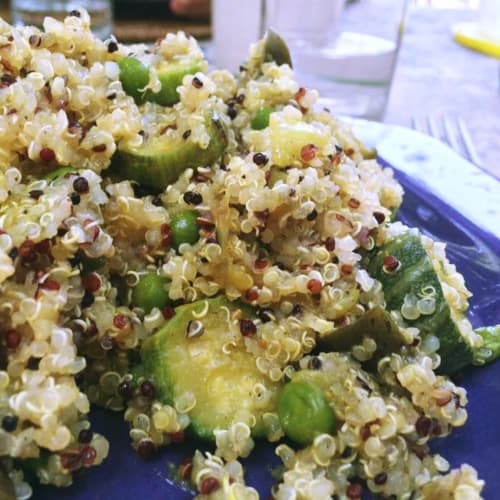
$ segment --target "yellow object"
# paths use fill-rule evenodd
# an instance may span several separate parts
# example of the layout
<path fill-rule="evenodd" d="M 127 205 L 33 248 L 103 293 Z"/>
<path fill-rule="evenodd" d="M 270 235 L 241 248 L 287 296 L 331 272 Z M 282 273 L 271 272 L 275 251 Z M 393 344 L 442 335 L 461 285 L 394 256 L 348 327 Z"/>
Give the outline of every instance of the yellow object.
<path fill-rule="evenodd" d="M 473 22 L 464 22 L 455 25 L 453 28 L 453 34 L 455 41 L 464 46 L 483 53 L 490 56 L 500 59 L 500 39 L 493 40 L 493 39 L 487 37 L 480 29 L 478 24 Z"/>

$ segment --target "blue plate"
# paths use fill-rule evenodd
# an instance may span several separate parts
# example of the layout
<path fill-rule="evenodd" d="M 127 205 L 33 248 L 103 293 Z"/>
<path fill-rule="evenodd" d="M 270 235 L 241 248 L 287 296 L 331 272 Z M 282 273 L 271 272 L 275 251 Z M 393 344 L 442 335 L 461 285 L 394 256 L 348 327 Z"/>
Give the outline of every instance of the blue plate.
<path fill-rule="evenodd" d="M 411 226 L 418 227 L 429 236 L 448 243 L 448 255 L 465 277 L 467 285 L 474 295 L 471 301 L 470 317 L 475 327 L 500 323 L 500 239 L 480 228 L 406 174 L 397 171 L 396 176 L 405 188 L 406 193 L 399 219 Z M 173 446 L 165 449 L 151 462 L 143 462 L 131 448 L 127 427 L 120 416 L 95 408 L 91 415 L 94 430 L 101 432 L 110 440 L 111 447 L 108 459 L 100 466 L 75 474 L 74 485 L 65 489 L 36 485 L 34 498 L 42 500 L 57 500 L 164 499 L 191 499 L 194 493 L 182 489 L 168 479 L 168 463 L 179 464 L 183 458 L 191 454 L 195 447 L 187 444 Z M 467 462 L 477 469 L 480 477 L 487 482 L 483 493 L 485 498 L 497 498 L 500 490 L 500 476 L 498 469 L 500 458 L 500 361 L 489 366 L 464 370 L 458 383 L 466 387 L 469 399 L 469 422 L 446 438 L 433 441 L 433 449 L 448 459 L 453 468 Z M 274 446 L 263 443 L 257 446 L 250 459 L 245 461 L 247 482 L 258 490 L 262 498 L 268 498 L 273 481 L 269 469 L 280 463 L 274 454 Z"/>

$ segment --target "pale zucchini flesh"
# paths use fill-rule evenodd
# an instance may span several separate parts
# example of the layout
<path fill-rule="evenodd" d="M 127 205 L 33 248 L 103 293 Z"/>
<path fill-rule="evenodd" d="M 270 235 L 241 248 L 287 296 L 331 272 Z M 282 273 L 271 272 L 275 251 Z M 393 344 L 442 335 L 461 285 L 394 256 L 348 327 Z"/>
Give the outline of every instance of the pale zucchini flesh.
<path fill-rule="evenodd" d="M 197 403 L 188 412 L 191 422 L 191 429 L 197 437 L 208 440 L 214 440 L 213 430 L 226 429 L 236 422 L 244 422 L 251 426 L 253 437 L 264 436 L 263 413 L 275 411 L 277 394 L 281 384 L 272 382 L 257 369 L 255 356 L 246 349 L 245 338 L 240 331 L 237 317 L 249 318 L 248 307 L 238 305 L 220 297 L 201 301 L 176 308 L 176 314 L 164 327 L 144 342 L 141 352 L 144 372 L 153 378 L 161 401 L 175 406 L 190 393 Z M 200 336 L 187 337 L 187 331 L 191 321 L 201 321 L 204 332 Z M 200 312 L 206 309 L 206 313 L 202 318 L 198 318 Z M 264 398 L 260 389 L 264 389 Z"/>

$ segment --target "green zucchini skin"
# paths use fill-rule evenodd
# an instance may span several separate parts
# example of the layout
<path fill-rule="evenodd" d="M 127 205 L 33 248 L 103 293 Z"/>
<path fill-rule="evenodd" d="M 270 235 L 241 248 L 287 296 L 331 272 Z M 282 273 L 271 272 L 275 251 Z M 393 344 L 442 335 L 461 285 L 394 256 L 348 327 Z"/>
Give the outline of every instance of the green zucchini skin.
<path fill-rule="evenodd" d="M 204 149 L 192 142 L 186 140 L 174 146 L 166 143 L 164 149 L 158 142 L 153 146 L 147 141 L 137 149 L 131 150 L 118 149 L 113 158 L 110 169 L 111 173 L 124 180 L 131 180 L 136 182 L 141 186 L 158 192 L 164 190 L 166 186 L 174 183 L 184 171 L 190 168 L 196 169 L 201 166 L 209 166 L 216 162 L 222 155 L 227 144 L 226 133 L 217 116 L 214 112 L 206 119 L 206 124 L 210 138 L 208 146 Z"/>
<path fill-rule="evenodd" d="M 365 314 L 352 324 L 338 328 L 322 336 L 317 339 L 317 351 L 349 351 L 354 345 L 362 342 L 365 336 L 371 337 L 376 341 L 377 349 L 373 357 L 370 361 L 370 364 L 384 356 L 394 352 L 398 352 L 401 346 L 405 344 L 405 339 L 389 312 L 379 307 L 368 310 Z"/>
<path fill-rule="evenodd" d="M 202 66 L 200 62 L 194 62 L 190 64 L 168 64 L 168 71 L 160 71 L 158 75 L 161 84 L 161 88 L 158 93 L 148 92 L 146 98 L 163 106 L 172 106 L 178 102 L 179 102 L 180 98 L 177 88 L 182 85 L 183 79 L 186 75 L 193 75 L 202 69 Z"/>
<path fill-rule="evenodd" d="M 484 341 L 484 345 L 476 350 L 474 354 L 474 365 L 482 365 L 494 361 L 500 357 L 500 325 L 493 326 L 483 327 L 476 329 L 476 333 L 480 335 Z"/>
<path fill-rule="evenodd" d="M 228 329 L 227 312 L 233 313 L 240 309 L 240 317 L 250 319 L 255 312 L 248 306 L 230 302 L 222 296 L 177 307 L 174 317 L 170 320 L 156 333 L 144 341 L 141 351 L 142 373 L 148 378 L 153 378 L 157 392 L 157 398 L 164 403 L 174 405 L 181 395 L 190 392 L 196 396 L 197 404 L 188 412 L 191 422 L 189 430 L 195 437 L 209 441 L 214 441 L 214 429 L 228 429 L 236 420 L 237 414 L 243 409 L 255 417 L 256 423 L 251 429 L 253 437 L 263 437 L 265 433 L 262 417 L 263 413 L 276 411 L 278 391 L 282 384 L 270 382 L 256 367 L 254 355 L 246 351 L 243 337 L 240 332 Z M 188 338 L 186 334 L 189 322 L 196 319 L 196 312 L 204 309 L 208 303 L 208 313 L 200 319 L 204 326 L 204 332 L 201 336 Z M 262 384 L 270 391 L 271 396 L 265 404 L 255 402 L 250 393 L 251 389 L 256 383 Z M 228 354 L 222 351 L 223 346 L 231 339 L 234 343 L 233 349 Z"/>
<path fill-rule="evenodd" d="M 172 106 L 181 100 L 177 89 L 182 83 L 184 76 L 194 74 L 202 69 L 202 65 L 201 61 L 193 61 L 189 63 L 168 63 L 158 71 L 158 78 L 161 84 L 160 90 L 156 93 L 149 89 L 143 90 L 148 84 L 150 80 L 150 69 L 138 59 L 134 57 L 125 57 L 118 62 L 120 69 L 120 78 L 124 91 L 133 98 L 137 105 L 141 105 L 148 101 L 157 103 L 163 106 Z"/>
<path fill-rule="evenodd" d="M 423 337 L 430 334 L 434 335 L 439 338 L 440 344 L 439 353 L 442 361 L 437 371 L 444 373 L 452 373 L 471 363 L 473 358 L 473 351 L 464 339 L 457 326 L 452 319 L 450 308 L 444 296 L 441 284 L 430 259 L 420 240 L 420 235 L 408 232 L 394 238 L 389 241 L 374 254 L 369 261 L 367 269 L 371 276 L 381 282 L 385 296 L 386 306 L 389 311 L 400 310 L 406 295 L 410 294 L 418 296 L 425 287 L 433 287 L 435 291 L 434 297 L 436 305 L 435 311 L 431 314 L 426 315 L 422 314 L 419 318 L 412 320 L 405 319 L 406 323 L 410 326 L 419 328 Z M 393 256 L 401 263 L 397 270 L 389 273 L 384 270 L 384 260 L 385 256 Z"/>

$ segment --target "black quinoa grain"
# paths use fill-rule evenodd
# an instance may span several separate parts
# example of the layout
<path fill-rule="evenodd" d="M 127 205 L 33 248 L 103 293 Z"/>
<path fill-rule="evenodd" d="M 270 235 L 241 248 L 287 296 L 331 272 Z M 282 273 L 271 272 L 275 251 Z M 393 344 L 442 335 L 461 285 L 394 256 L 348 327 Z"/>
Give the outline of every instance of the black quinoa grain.
<path fill-rule="evenodd" d="M 115 93 L 111 93 L 113 94 L 109 94 L 109 95 L 105 97 L 109 100 L 114 100 L 117 96 L 117 94 Z"/>
<path fill-rule="evenodd" d="M 374 483 L 377 485 L 382 485 L 386 483 L 387 479 L 387 475 L 385 472 L 381 472 L 374 477 Z"/>
<path fill-rule="evenodd" d="M 185 131 L 182 136 L 183 139 L 186 140 L 190 137 L 191 133 L 191 130 L 189 129 Z"/>
<path fill-rule="evenodd" d="M 155 397 L 156 391 L 154 384 L 151 381 L 147 380 L 141 383 L 140 390 L 141 394 L 146 397 L 152 399 Z"/>
<path fill-rule="evenodd" d="M 228 116 L 231 120 L 235 120 L 233 119 L 237 116 L 237 112 L 236 109 L 232 106 L 228 106 L 227 112 Z"/>
<path fill-rule="evenodd" d="M 427 436 L 431 433 L 433 425 L 431 419 L 423 415 L 417 419 L 417 420 L 415 424 L 415 428 L 418 434 L 423 437 Z"/>
<path fill-rule="evenodd" d="M 17 416 L 9 415 L 5 415 L 2 420 L 2 428 L 7 432 L 12 432 L 16 430 L 18 422 L 18 418 Z"/>
<path fill-rule="evenodd" d="M 203 199 L 200 193 L 193 191 L 187 191 L 183 196 L 184 202 L 190 205 L 198 205 L 202 203 Z"/>
<path fill-rule="evenodd" d="M 335 150 L 336 148 L 337 153 L 339 153 L 343 151 L 343 148 L 339 145 L 335 145 Z"/>
<path fill-rule="evenodd" d="M 13 260 L 15 260 L 17 258 L 18 254 L 18 249 L 15 247 L 8 252 L 9 257 Z"/>
<path fill-rule="evenodd" d="M 2 84 L 2 87 L 7 87 L 11 85 L 16 82 L 16 78 L 12 75 L 8 73 L 6 73 L 2 75 L 0 79 Z"/>
<path fill-rule="evenodd" d="M 112 53 L 118 51 L 119 48 L 117 43 L 114 41 L 110 41 L 107 48 L 108 53 Z"/>
<path fill-rule="evenodd" d="M 253 155 L 253 161 L 256 165 L 261 166 L 263 166 L 267 164 L 269 160 L 268 161 L 268 157 L 263 153 L 259 152 Z"/>
<path fill-rule="evenodd" d="M 256 334 L 257 330 L 255 323 L 251 320 L 247 319 L 240 319 L 239 321 L 239 325 L 240 331 L 243 336 L 251 336 Z"/>
<path fill-rule="evenodd" d="M 193 87 L 199 89 L 203 87 L 203 83 L 197 76 L 193 77 L 192 82 Z"/>
<path fill-rule="evenodd" d="M 302 312 L 302 307 L 298 304 L 296 304 L 293 306 L 292 313 L 294 316 L 299 316 Z"/>
<path fill-rule="evenodd" d="M 119 395 L 126 401 L 132 398 L 132 397 L 134 393 L 134 386 L 132 382 L 133 381 L 123 380 L 118 386 L 117 390 Z"/>
<path fill-rule="evenodd" d="M 77 205 L 80 203 L 81 199 L 80 195 L 78 193 L 74 192 L 72 192 L 70 196 L 70 199 L 73 205 Z"/>
<path fill-rule="evenodd" d="M 374 212 L 373 215 L 376 220 L 379 223 L 377 224 L 382 224 L 385 220 L 385 214 L 381 212 Z"/>
<path fill-rule="evenodd" d="M 73 188 L 75 192 L 82 194 L 87 193 L 89 190 L 89 184 L 86 178 L 81 176 L 78 176 L 73 182 Z"/>
<path fill-rule="evenodd" d="M 313 209 L 306 217 L 308 221 L 313 221 L 317 218 L 318 214 L 317 210 L 315 209 Z"/>
<path fill-rule="evenodd" d="M 314 370 L 320 370 L 322 367 L 322 362 L 320 358 L 316 356 L 314 356 L 309 360 L 308 364 L 308 368 Z"/>
<path fill-rule="evenodd" d="M 75 384 L 80 387 L 81 387 L 85 380 L 85 376 L 80 372 L 74 375 Z"/>
<path fill-rule="evenodd" d="M 69 12 L 69 16 L 76 17 L 81 17 L 81 14 L 79 10 L 74 9 Z"/>
<path fill-rule="evenodd" d="M 88 429 L 82 429 L 79 433 L 78 437 L 78 441 L 83 444 L 87 444 L 91 442 L 93 437 L 93 433 L 92 430 Z"/>
<path fill-rule="evenodd" d="M 257 310 L 257 316 L 261 321 L 262 323 L 266 323 L 272 321 L 273 316 L 272 314 L 272 310 L 268 309 L 261 308 Z"/>
<path fill-rule="evenodd" d="M 39 369 L 40 360 L 42 360 L 40 358 L 32 357 L 31 356 L 27 362 L 26 367 L 27 369 L 35 371 Z"/>
<path fill-rule="evenodd" d="M 436 419 L 434 418 L 433 417 L 431 426 L 432 430 L 432 434 L 435 436 L 439 436 L 443 431 L 440 422 Z"/>
<path fill-rule="evenodd" d="M 95 298 L 93 294 L 91 292 L 85 291 L 84 295 L 81 302 L 81 308 L 84 309 L 90 307 L 94 302 Z"/>
<path fill-rule="evenodd" d="M 245 95 L 243 94 L 238 94 L 235 99 L 238 104 L 242 105 L 245 99 Z"/>
<path fill-rule="evenodd" d="M 37 200 L 43 195 L 43 191 L 38 189 L 34 190 L 29 191 L 29 196 L 34 199 Z"/>

